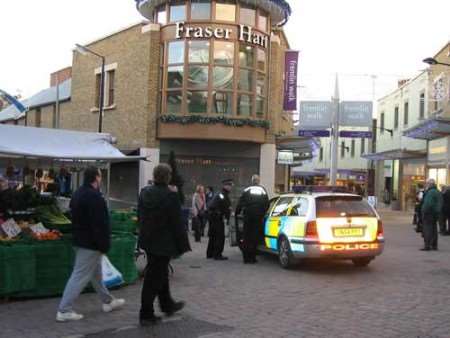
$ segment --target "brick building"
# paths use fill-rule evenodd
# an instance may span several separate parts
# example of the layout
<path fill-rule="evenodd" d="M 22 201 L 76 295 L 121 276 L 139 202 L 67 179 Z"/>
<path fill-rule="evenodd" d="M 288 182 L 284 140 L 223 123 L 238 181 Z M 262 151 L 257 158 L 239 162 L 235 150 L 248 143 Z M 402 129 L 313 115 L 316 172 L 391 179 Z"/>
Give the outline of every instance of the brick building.
<path fill-rule="evenodd" d="M 149 161 L 136 164 L 116 164 L 112 169 L 112 196 L 124 201 L 134 201 L 139 189 L 151 179 L 153 167 L 160 162 L 166 161 L 171 150 L 175 151 L 180 170 L 186 181 L 185 193 L 190 194 L 198 183 L 218 187 L 222 178 L 233 178 L 237 184 L 236 193 L 248 184 L 252 174 L 260 173 L 264 185 L 273 193 L 275 185 L 283 185 L 287 179 L 285 169 L 276 165 L 277 149 L 277 138 L 292 134 L 293 124 L 290 112 L 283 111 L 284 52 L 289 49 L 289 43 L 280 25 L 289 17 L 290 9 L 286 2 L 281 0 L 253 1 L 183 1 L 175 3 L 160 1 L 137 1 L 138 10 L 150 21 L 136 24 L 84 45 L 106 58 L 104 112 L 102 130 L 116 137 L 118 148 L 129 154 L 140 154 L 148 157 Z M 74 51 L 72 67 L 58 72 L 59 78 L 71 83 L 70 98 L 60 103 L 59 127 L 65 129 L 98 131 L 101 63 L 99 58 Z M 41 126 L 54 127 L 46 116 L 54 116 L 54 102 L 39 111 Z M 27 117 L 27 124 L 35 125 L 36 113 L 32 108 Z M 56 75 L 52 74 L 51 85 L 57 84 Z"/>

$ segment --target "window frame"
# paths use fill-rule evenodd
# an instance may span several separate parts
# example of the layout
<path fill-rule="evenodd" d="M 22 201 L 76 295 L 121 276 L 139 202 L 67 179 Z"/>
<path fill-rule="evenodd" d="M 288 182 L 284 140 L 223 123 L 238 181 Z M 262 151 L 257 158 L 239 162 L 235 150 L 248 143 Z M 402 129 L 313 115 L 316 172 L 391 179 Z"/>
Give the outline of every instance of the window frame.
<path fill-rule="evenodd" d="M 270 217 L 282 217 L 287 216 L 289 210 L 293 200 L 294 200 L 294 197 L 292 196 L 281 196 L 274 205 L 270 213 Z M 279 213 L 275 214 L 274 214 L 277 207 L 279 206 L 280 202 L 284 200 L 285 199 L 286 199 L 290 202 L 286 203 L 286 209 L 285 209 Z"/>

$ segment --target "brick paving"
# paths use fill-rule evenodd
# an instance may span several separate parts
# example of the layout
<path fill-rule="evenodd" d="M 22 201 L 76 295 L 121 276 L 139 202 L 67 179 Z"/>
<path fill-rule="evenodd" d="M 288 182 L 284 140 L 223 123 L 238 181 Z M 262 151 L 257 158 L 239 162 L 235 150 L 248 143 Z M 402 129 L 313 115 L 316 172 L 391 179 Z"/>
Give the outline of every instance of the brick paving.
<path fill-rule="evenodd" d="M 95 294 L 86 294 L 81 297 L 76 309 L 86 315 L 86 319 L 80 322 L 59 324 L 54 321 L 55 309 L 59 299 L 32 300 L 0 304 L 0 337 L 72 337 L 91 337 L 95 338 L 112 337 L 209 337 L 329 337 L 450 338 L 450 237 L 440 237 L 440 252 L 422 252 L 418 250 L 422 245 L 421 237 L 414 232 L 410 224 L 411 216 L 404 213 L 383 211 L 387 243 L 385 253 L 374 261 L 368 268 L 356 268 L 349 262 L 311 262 L 291 271 L 281 270 L 275 257 L 263 256 L 259 258 L 259 264 L 252 266 L 242 264 L 239 252 L 233 248 L 228 248 L 226 253 L 231 259 L 226 262 L 217 262 L 204 259 L 205 243 L 195 245 L 194 253 L 174 262 L 175 274 L 172 278 L 173 293 L 176 298 L 186 300 L 188 305 L 185 311 L 156 328 L 142 329 L 137 326 L 139 303 L 140 283 L 114 292 L 117 297 L 125 297 L 128 303 L 123 310 L 109 314 L 102 313 Z"/>

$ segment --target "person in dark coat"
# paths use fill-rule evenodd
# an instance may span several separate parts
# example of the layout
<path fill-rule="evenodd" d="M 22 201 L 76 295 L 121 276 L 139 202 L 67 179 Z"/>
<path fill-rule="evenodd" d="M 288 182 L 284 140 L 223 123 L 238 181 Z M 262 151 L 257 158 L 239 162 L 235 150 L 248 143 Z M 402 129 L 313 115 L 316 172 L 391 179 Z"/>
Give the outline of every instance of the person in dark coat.
<path fill-rule="evenodd" d="M 443 203 L 442 208 L 442 213 L 441 218 L 440 229 L 441 235 L 447 236 L 450 235 L 450 186 L 446 186 L 442 192 Z"/>
<path fill-rule="evenodd" d="M 427 181 L 427 188 L 425 193 L 424 198 L 423 204 L 421 209 L 423 220 L 423 226 L 424 248 L 420 249 L 423 251 L 438 250 L 438 233 L 437 224 L 442 208 L 442 197 L 436 186 L 434 178 Z"/>
<path fill-rule="evenodd" d="M 185 306 L 185 302 L 177 302 L 171 297 L 168 272 L 171 258 L 177 257 L 190 250 L 186 229 L 183 224 L 181 203 L 176 188 L 168 185 L 171 178 L 171 167 L 165 164 L 160 164 L 153 170 L 154 184 L 143 189 L 140 195 L 138 209 L 140 227 L 139 232 L 139 246 L 146 252 L 148 262 L 144 278 L 141 299 L 140 322 L 142 326 L 153 325 L 160 321 L 161 317 L 155 315 L 154 306 L 154 299 L 158 298 L 160 306 L 162 312 L 169 316 L 179 311 Z"/>
<path fill-rule="evenodd" d="M 233 186 L 233 181 L 229 179 L 222 181 L 223 187 L 221 193 L 215 195 L 208 206 L 209 224 L 209 240 L 207 250 L 207 257 L 208 259 L 212 258 L 216 260 L 227 260 L 228 258 L 223 255 L 225 240 L 225 221 L 229 222 L 231 214 L 231 202 L 229 196 Z"/>
<path fill-rule="evenodd" d="M 84 171 L 84 184 L 76 191 L 71 200 L 70 205 L 73 228 L 73 244 L 76 252 L 75 263 L 72 274 L 66 285 L 57 313 L 56 320 L 60 322 L 73 321 L 81 320 L 84 316 L 73 311 L 73 304 L 90 281 L 94 289 L 99 295 L 102 302 L 104 312 L 109 312 L 121 307 L 125 304 L 125 300 L 121 299 L 115 299 L 109 292 L 104 285 L 102 279 L 102 257 L 109 251 L 111 243 L 111 230 L 109 220 L 109 213 L 106 202 L 100 191 L 101 181 L 101 172 L 96 167 L 90 167 Z"/>
<path fill-rule="evenodd" d="M 260 179 L 258 175 L 254 175 L 252 178 L 252 185 L 246 188 L 240 198 L 236 211 L 236 215 L 239 215 L 243 210 L 244 216 L 244 227 L 243 240 L 241 246 L 244 264 L 252 264 L 257 263 L 256 257 L 258 241 L 259 241 L 261 229 L 263 228 L 264 217 L 269 205 L 269 200 L 267 192 L 260 184 Z"/>

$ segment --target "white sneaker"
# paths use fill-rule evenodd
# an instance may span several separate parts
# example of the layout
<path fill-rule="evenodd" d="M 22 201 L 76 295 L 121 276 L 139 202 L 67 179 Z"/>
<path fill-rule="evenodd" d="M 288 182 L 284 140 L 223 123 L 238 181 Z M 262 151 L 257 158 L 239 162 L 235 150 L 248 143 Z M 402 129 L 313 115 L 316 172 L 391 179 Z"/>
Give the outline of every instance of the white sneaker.
<path fill-rule="evenodd" d="M 84 318 L 84 316 L 73 311 L 69 312 L 61 313 L 63 312 L 57 312 L 56 321 L 61 322 L 74 321 L 78 321 Z"/>
<path fill-rule="evenodd" d="M 124 306 L 125 304 L 125 300 L 123 299 L 114 299 L 108 304 L 103 304 L 103 311 L 107 313 L 120 308 Z"/>

